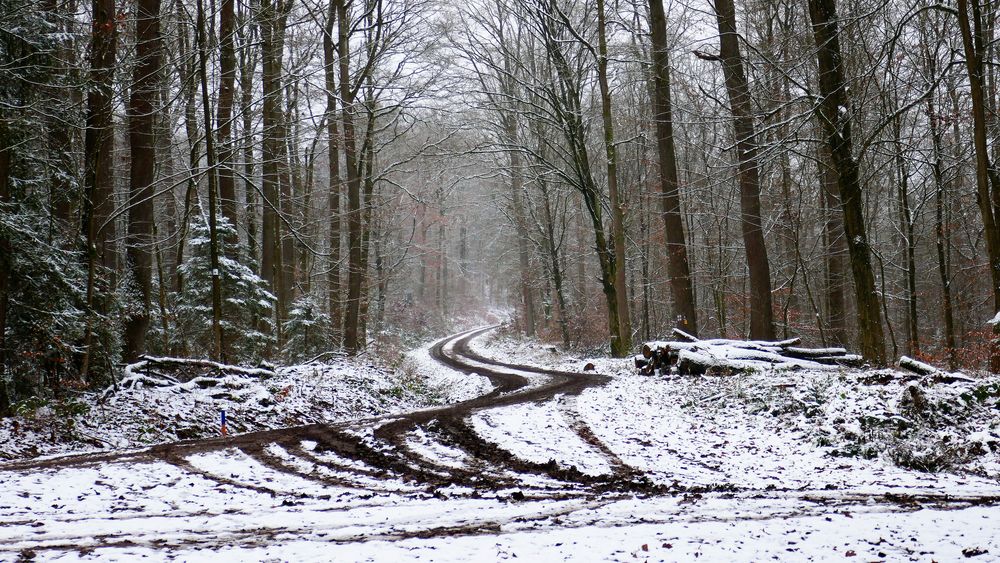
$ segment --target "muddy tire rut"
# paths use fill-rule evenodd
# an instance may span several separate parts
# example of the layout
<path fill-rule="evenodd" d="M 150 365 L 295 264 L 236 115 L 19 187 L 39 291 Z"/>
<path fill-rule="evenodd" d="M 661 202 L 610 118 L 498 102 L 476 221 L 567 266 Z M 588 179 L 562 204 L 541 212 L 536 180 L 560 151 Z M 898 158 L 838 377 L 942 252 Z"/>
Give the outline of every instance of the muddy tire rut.
<path fill-rule="evenodd" d="M 1000 504 L 998 496 L 955 496 L 915 491 L 913 495 L 861 493 L 849 490 L 747 489 L 725 482 L 707 486 L 665 485 L 627 463 L 589 427 L 577 408 L 577 397 L 586 390 L 611 381 L 604 375 L 567 372 L 501 362 L 476 353 L 469 342 L 495 328 L 489 326 L 460 333 L 437 342 L 430 350 L 432 358 L 456 371 L 489 378 L 491 391 L 464 402 L 414 412 L 333 424 L 313 424 L 225 437 L 169 443 L 133 451 L 75 455 L 0 465 L 0 482 L 9 476 L 40 483 L 50 477 L 57 482 L 61 473 L 101 473 L 109 467 L 122 465 L 130 483 L 162 488 L 172 477 L 176 487 L 201 485 L 204 498 L 195 502 L 167 495 L 156 501 L 171 505 L 169 510 L 151 508 L 150 519 L 209 518 L 212 514 L 248 515 L 242 520 L 221 524 L 217 532 L 203 532 L 180 525 L 174 540 L 163 540 L 157 528 L 128 534 L 108 528 L 102 534 L 57 530 L 79 520 L 106 526 L 110 518 L 99 510 L 78 516 L 48 511 L 48 523 L 57 529 L 51 536 L 40 535 L 31 548 L 58 551 L 74 550 L 65 537 L 78 537 L 90 550 L 139 544 L 157 549 L 197 546 L 266 545 L 271 536 L 312 538 L 325 543 L 496 534 L 504 527 L 534 524 L 558 526 L 604 525 L 599 516 L 585 514 L 620 500 L 675 497 L 676 518 L 726 519 L 717 513 L 708 516 L 685 512 L 681 506 L 706 496 L 771 506 L 771 514 L 785 514 L 785 501 L 795 501 L 804 515 L 876 503 L 886 511 L 910 511 L 925 506 L 948 508 Z M 519 441 L 530 438 L 498 422 L 493 439 L 476 430 L 475 422 L 510 407 L 529 408 L 548 408 L 564 435 L 530 436 L 536 442 L 576 439 L 591 459 L 604 460 L 605 473 L 587 473 L 563 459 L 540 460 L 514 450 Z M 20 512 L 0 510 L 0 524 L 33 529 Z M 465 514 L 452 514 L 448 499 L 460 499 L 475 510 Z M 94 487 L 118 496 L 122 486 L 91 479 Z M 263 506 L 261 514 L 285 519 L 275 524 L 253 518 L 252 506 Z M 561 522 L 564 515 L 578 516 L 574 524 Z M 233 507 L 217 501 L 223 495 L 234 501 Z M 369 528 L 357 524 L 356 517 L 368 522 Z M 147 508 L 133 513 L 139 521 Z M 129 500 L 145 500 L 143 493 Z"/>
<path fill-rule="evenodd" d="M 544 464 L 525 460 L 476 434 L 466 419 L 475 412 L 527 403 L 541 403 L 560 395 L 573 397 L 588 388 L 608 382 L 606 376 L 549 370 L 531 366 L 503 363 L 475 353 L 469 342 L 496 327 L 486 327 L 463 332 L 438 341 L 430 350 L 432 358 L 457 371 L 489 378 L 493 389 L 478 397 L 448 406 L 366 420 L 333 424 L 316 424 L 224 437 L 163 444 L 137 451 L 75 455 L 46 460 L 14 462 L 1 467 L 5 470 L 18 471 L 94 466 L 107 463 L 166 462 L 182 470 L 233 487 L 277 496 L 302 497 L 317 496 L 306 491 L 282 492 L 262 483 L 246 483 L 231 475 L 217 475 L 191 463 L 192 456 L 215 452 L 237 452 L 250 458 L 269 471 L 299 477 L 321 485 L 377 490 L 379 481 L 392 481 L 431 491 L 448 487 L 468 488 L 470 494 L 515 489 L 526 498 L 564 498 L 580 496 L 593 486 L 604 490 L 633 476 L 635 472 L 613 457 L 607 461 L 615 470 L 609 475 L 587 476 L 571 466 L 566 468 L 554 460 Z M 463 461 L 437 459 L 413 440 L 417 432 L 438 447 L 455 452 Z M 573 422 L 574 430 L 602 455 L 614 456 L 577 417 Z M 274 455 L 267 447 L 273 443 L 298 462 Z M 307 442 L 315 443 L 310 451 L 303 446 Z M 316 471 L 317 465 L 326 469 L 326 473 Z M 573 416 L 563 407 L 563 416 Z"/>

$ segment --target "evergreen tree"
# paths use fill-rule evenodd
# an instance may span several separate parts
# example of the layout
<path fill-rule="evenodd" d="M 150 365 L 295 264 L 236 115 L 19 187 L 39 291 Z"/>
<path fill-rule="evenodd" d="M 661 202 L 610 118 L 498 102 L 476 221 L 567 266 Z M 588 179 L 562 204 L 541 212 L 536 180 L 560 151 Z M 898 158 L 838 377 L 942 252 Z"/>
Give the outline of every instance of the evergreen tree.
<path fill-rule="evenodd" d="M 249 267 L 232 258 L 237 252 L 219 252 L 220 280 L 223 298 L 222 309 L 223 361 L 232 363 L 258 361 L 264 358 L 274 344 L 272 320 L 276 297 L 266 289 L 266 283 Z M 182 292 L 178 295 L 176 309 L 179 344 L 182 350 L 195 355 L 208 355 L 213 346 L 211 293 L 212 287 L 209 228 L 204 217 L 197 215 L 190 227 L 189 254 L 180 267 L 180 272 L 186 281 Z M 217 226 L 220 242 L 239 239 L 235 227 L 225 218 L 219 217 Z"/>
<path fill-rule="evenodd" d="M 0 240 L 4 242 L 5 292 L 6 310 L 4 332 L 4 371 L 7 381 L 0 381 L 3 391 L 12 402 L 57 389 L 60 380 L 75 371 L 76 344 L 83 336 L 85 317 L 83 310 L 85 276 L 78 254 L 48 243 L 45 231 L 40 232 L 38 227 L 45 224 L 43 212 L 29 202 L 0 204 Z"/>
<path fill-rule="evenodd" d="M 282 350 L 282 357 L 289 361 L 301 361 L 313 358 L 331 347 L 331 325 L 329 317 L 324 311 L 324 307 L 311 294 L 305 294 L 294 301 L 288 313 L 288 319 L 282 323 L 282 332 L 285 336 L 286 340 Z"/>
<path fill-rule="evenodd" d="M 55 20 L 57 15 L 32 0 L 0 0 L 0 415 L 18 401 L 40 394 L 58 393 L 60 380 L 77 375 L 79 346 L 85 327 L 83 287 L 87 284 L 80 254 L 71 250 L 74 241 L 63 240 L 65 214 L 53 212 L 76 186 L 72 171 L 65 169 L 64 163 L 71 160 L 70 147 L 57 141 L 51 132 L 66 125 L 53 118 L 66 102 L 54 94 L 61 79 L 55 53 L 65 38 Z M 116 342 L 102 331 L 97 337 L 100 361 L 98 374 L 105 376 L 117 351 Z M 117 301 L 114 296 L 102 295 L 102 300 Z M 102 328 L 114 323 L 99 322 Z"/>

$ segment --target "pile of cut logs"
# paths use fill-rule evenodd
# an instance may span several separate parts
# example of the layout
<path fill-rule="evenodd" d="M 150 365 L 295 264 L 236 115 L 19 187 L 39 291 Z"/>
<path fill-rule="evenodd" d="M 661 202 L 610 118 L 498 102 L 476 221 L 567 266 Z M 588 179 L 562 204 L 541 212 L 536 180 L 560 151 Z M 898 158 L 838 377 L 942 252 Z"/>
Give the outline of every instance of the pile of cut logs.
<path fill-rule="evenodd" d="M 253 368 L 224 364 L 208 360 L 198 359 L 144 356 L 140 357 L 138 362 L 125 366 L 122 380 L 105 390 L 101 397 L 105 399 L 117 392 L 120 388 L 127 389 L 139 387 L 172 387 L 180 390 L 185 389 L 189 390 L 196 386 L 201 388 L 216 387 L 222 377 L 229 376 L 258 379 L 267 379 L 276 376 L 273 366 L 266 364 Z"/>
<path fill-rule="evenodd" d="M 780 341 L 746 341 L 722 339 L 701 340 L 678 329 L 673 330 L 676 340 L 647 342 L 643 345 L 642 354 L 635 357 L 635 365 L 641 375 L 668 374 L 674 366 L 680 375 L 724 375 L 773 369 L 828 369 L 839 366 L 859 367 L 864 363 L 860 356 L 848 353 L 845 348 L 800 348 L 801 341 L 797 338 Z"/>

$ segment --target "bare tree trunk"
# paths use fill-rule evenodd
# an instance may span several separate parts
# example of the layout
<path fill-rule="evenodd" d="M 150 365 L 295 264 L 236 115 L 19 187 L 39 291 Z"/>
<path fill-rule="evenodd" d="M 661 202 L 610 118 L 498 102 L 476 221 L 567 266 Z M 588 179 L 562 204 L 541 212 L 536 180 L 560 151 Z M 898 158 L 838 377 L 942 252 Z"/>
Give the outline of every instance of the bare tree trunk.
<path fill-rule="evenodd" d="M 601 96 L 605 151 L 612 224 L 611 233 L 614 251 L 612 263 L 618 319 L 618 340 L 611 343 L 612 355 L 616 357 L 624 357 L 630 354 L 632 346 L 632 337 L 630 307 L 627 290 L 627 276 L 624 216 L 624 206 L 618 185 L 617 162 L 617 153 L 614 137 L 612 103 L 607 73 L 607 44 L 604 0 L 597 0 L 598 30 L 598 49 L 597 72 Z"/>
<path fill-rule="evenodd" d="M 81 377 L 85 382 L 88 377 L 93 349 L 93 323 L 95 319 L 97 272 L 98 263 L 113 270 L 116 265 L 114 245 L 114 222 L 110 220 L 114 209 L 113 152 L 114 143 L 112 86 L 116 59 L 117 24 L 114 0 L 92 0 L 93 30 L 90 54 L 91 66 L 90 75 L 91 87 L 88 93 L 84 155 L 85 172 L 84 177 L 85 193 L 82 220 L 82 226 L 87 247 L 88 265 L 86 300 L 88 318 L 84 339 L 84 353 L 81 369 Z"/>
<path fill-rule="evenodd" d="M 10 397 L 7 390 L 6 377 L 7 347 L 6 332 L 9 303 L 9 283 L 11 247 L 10 242 L 4 234 L 0 233 L 0 417 L 5 416 L 10 410 Z M 12 147 L 8 140 L 8 133 L 0 123 L 0 204 L 7 204 L 10 199 L 10 181 L 11 153 Z"/>
<path fill-rule="evenodd" d="M 927 97 L 927 113 L 933 148 L 933 161 L 932 165 L 935 188 L 935 242 L 939 276 L 941 281 L 946 353 L 947 353 L 949 369 L 955 370 L 957 365 L 955 332 L 949 267 L 947 255 L 950 242 L 944 220 L 944 204 L 945 188 L 941 123 L 935 107 L 936 91 Z M 932 77 L 934 69 L 932 66 Z"/>
<path fill-rule="evenodd" d="M 608 240 L 603 221 L 601 194 L 592 174 L 582 115 L 582 77 L 571 67 L 563 53 L 561 39 L 553 27 L 555 11 L 554 1 L 547 4 L 548 13 L 539 13 L 543 29 L 546 52 L 555 71 L 557 83 L 553 91 L 559 90 L 559 95 L 549 94 L 551 105 L 555 108 L 568 151 L 567 161 L 572 170 L 575 188 L 582 194 L 595 239 L 595 247 L 601 271 L 601 283 L 607 307 L 607 319 L 611 353 L 616 356 L 623 356 L 628 350 L 622 351 L 620 347 L 622 340 L 615 281 L 614 250 Z"/>
<path fill-rule="evenodd" d="M 292 222 L 296 215 L 295 196 L 298 192 L 297 178 L 293 173 L 293 159 L 298 160 L 297 154 L 293 154 L 290 145 L 290 120 L 288 112 L 279 110 L 276 125 L 276 135 L 279 140 L 278 167 L 279 187 L 278 206 L 282 219 L 278 222 L 276 238 L 279 247 L 276 252 L 277 274 L 281 278 L 277 285 L 278 345 L 282 347 L 285 337 L 281 329 L 295 295 L 295 248 L 292 230 L 296 228 Z M 282 30 L 286 27 L 284 14 L 280 21 Z M 282 90 L 287 94 L 293 86 L 289 85 Z M 285 104 L 291 103 L 284 98 Z"/>
<path fill-rule="evenodd" d="M 58 234 L 61 241 L 71 241 L 76 228 L 73 224 L 73 207 L 79 202 L 79 195 L 68 171 L 76 169 L 72 158 L 73 148 L 73 129 L 71 120 L 67 120 L 65 115 L 54 115 L 48 117 L 45 124 L 47 132 L 49 153 L 56 163 L 56 170 L 49 176 L 50 224 L 50 237 Z M 76 1 L 62 3 L 57 0 L 47 0 L 44 4 L 44 9 L 49 16 L 48 20 L 54 31 L 70 34 L 76 34 L 75 24 L 77 20 L 67 15 L 76 13 Z M 61 77 L 65 77 L 70 84 L 80 84 L 73 74 L 78 67 L 75 40 L 63 40 L 55 52 L 54 61 L 57 66 L 54 70 Z M 66 85 L 60 84 L 50 90 L 49 95 L 62 98 L 70 97 L 68 104 L 75 108 L 80 96 L 81 88 L 75 85 L 67 89 Z"/>
<path fill-rule="evenodd" d="M 565 296 L 563 271 L 561 266 L 559 249 L 555 231 L 555 219 L 552 208 L 552 204 L 548 184 L 544 178 L 538 180 L 543 199 L 543 208 L 546 232 L 547 250 L 549 255 L 553 286 L 556 294 L 560 328 L 563 344 L 568 349 L 571 344 L 568 325 L 568 317 L 569 313 L 566 302 Z"/>
<path fill-rule="evenodd" d="M 334 26 L 337 16 L 336 3 L 331 1 L 324 29 L 324 75 L 327 98 L 326 116 L 327 120 L 328 166 L 328 202 L 330 219 L 329 230 L 329 259 L 327 279 L 328 287 L 328 308 L 333 339 L 337 346 L 342 345 L 343 331 L 343 318 L 341 298 L 341 233 L 343 226 L 340 203 L 342 186 L 340 167 L 339 132 L 336 103 L 337 98 L 336 77 L 336 56 L 334 38 Z"/>
<path fill-rule="evenodd" d="M 217 230 L 218 181 L 216 166 L 214 144 L 214 133 L 211 127 L 212 119 L 207 72 L 208 49 L 206 16 L 202 0 L 196 0 L 197 14 L 197 36 L 199 56 L 199 69 L 202 97 L 203 116 L 206 128 L 206 161 L 208 178 L 209 236 L 209 253 L 211 272 L 213 360 L 225 362 L 226 358 L 223 348 L 224 336 L 222 326 L 222 294 L 221 283 L 219 241 Z"/>
<path fill-rule="evenodd" d="M 531 285 L 531 278 L 527 232 L 527 225 L 523 200 L 523 191 L 524 175 L 522 158 L 519 151 L 513 149 L 509 154 L 511 181 L 511 194 L 515 225 L 518 231 L 515 235 L 517 239 L 518 260 L 520 280 L 521 297 L 524 309 L 524 330 L 526 335 L 530 337 L 535 336 L 536 318 L 534 296 Z M 506 115 L 505 120 L 505 129 L 509 144 L 516 145 L 517 135 L 516 124 L 512 115 Z"/>
<path fill-rule="evenodd" d="M 186 185 L 180 229 L 175 256 L 175 291 L 179 293 L 184 289 L 183 273 L 179 267 L 183 263 L 187 236 L 190 224 L 190 219 L 197 193 L 196 172 L 200 165 L 200 146 L 196 105 L 197 97 L 195 60 L 186 29 L 179 29 L 177 65 L 178 78 L 181 84 L 185 103 L 184 112 L 185 130 L 188 146 L 188 160 L 189 172 Z M 181 8 L 178 4 L 176 17 L 180 20 L 185 17 Z"/>
<path fill-rule="evenodd" d="M 876 291 L 869 246 L 863 215 L 863 196 L 858 164 L 853 153 L 849 111 L 850 104 L 845 84 L 835 0 L 808 0 L 817 52 L 821 101 L 815 111 L 827 135 L 833 159 L 838 172 L 838 183 L 844 218 L 844 226 L 854 282 L 862 356 L 875 365 L 886 365 L 885 341 L 881 319 L 880 300 Z"/>
<path fill-rule="evenodd" d="M 260 8 L 260 22 L 261 37 L 263 105 L 262 110 L 262 192 L 263 198 L 261 260 L 261 276 L 274 292 L 280 284 L 277 273 L 276 249 L 279 243 L 278 207 L 279 203 L 279 182 L 278 163 L 281 153 L 280 144 L 284 141 L 278 137 L 282 93 L 281 82 L 283 38 L 284 30 L 279 28 L 281 0 L 262 0 Z"/>
<path fill-rule="evenodd" d="M 905 265 L 904 272 L 905 280 L 906 321 L 905 326 L 907 334 L 905 351 L 908 356 L 916 356 L 920 354 L 919 329 L 917 310 L 915 249 L 915 229 L 909 202 L 909 176 L 903 152 L 904 148 L 901 139 L 902 128 L 901 117 L 897 116 L 893 125 L 893 133 L 895 148 L 895 161 L 897 176 L 898 202 L 899 212 L 899 229 L 902 237 Z"/>
<path fill-rule="evenodd" d="M 155 121 L 155 105 L 157 98 L 161 63 L 159 14 L 161 0 L 139 0 L 137 7 L 136 36 L 136 63 L 133 70 L 133 89 L 130 102 L 129 114 L 131 157 L 128 228 L 126 247 L 129 266 L 140 297 L 141 311 L 129 318 L 125 327 L 125 361 L 133 361 L 145 352 L 145 340 L 149 324 L 151 305 L 154 204 L 153 200 L 156 164 Z"/>
<path fill-rule="evenodd" d="M 371 288 L 368 274 L 370 255 L 370 241 L 373 236 L 378 237 L 378 233 L 374 232 L 375 224 L 373 220 L 375 183 L 374 178 L 374 166 L 375 152 L 374 148 L 375 116 L 375 104 L 369 76 L 369 85 L 366 89 L 366 105 L 368 113 L 368 119 L 362 151 L 364 158 L 363 191 L 362 198 L 362 223 L 363 227 L 361 246 L 362 250 L 360 266 L 361 276 L 361 287 L 359 311 L 358 332 L 359 349 L 363 349 L 367 344 L 367 330 Z"/>
<path fill-rule="evenodd" d="M 245 215 L 247 238 L 248 243 L 246 253 L 257 273 L 260 274 L 260 258 L 257 244 L 257 206 L 256 187 L 253 182 L 254 143 L 252 106 L 253 102 L 253 78 L 256 59 L 253 54 L 253 28 L 244 20 L 245 16 L 241 10 L 237 31 L 241 43 L 240 54 L 240 110 L 242 118 L 242 127 L 241 131 L 244 163 L 243 180 L 246 209 Z"/>
<path fill-rule="evenodd" d="M 666 20 L 662 0 L 650 0 L 651 47 L 654 85 L 653 103 L 662 191 L 663 215 L 665 226 L 666 248 L 672 297 L 674 302 L 675 325 L 690 334 L 697 335 L 697 315 L 680 204 L 680 184 L 675 152 L 670 87 L 670 66 L 666 30 Z"/>
<path fill-rule="evenodd" d="M 994 301 L 993 309 L 1000 312 L 1000 232 L 998 228 L 994 198 L 998 197 L 1000 190 L 991 190 L 989 150 L 983 80 L 984 69 L 985 41 L 982 29 L 982 8 L 977 0 L 972 0 L 972 14 L 969 13 L 969 0 L 958 0 L 958 18 L 962 37 L 971 96 L 973 115 L 974 143 L 976 154 L 976 173 L 977 201 L 982 219 Z M 989 370 L 1000 374 L 1000 323 L 993 325 L 993 337 L 990 348 Z"/>
<path fill-rule="evenodd" d="M 336 4 L 338 23 L 339 70 L 342 110 L 344 149 L 346 158 L 348 207 L 347 211 L 348 233 L 348 290 L 344 328 L 344 346 L 348 353 L 355 354 L 359 351 L 359 323 L 362 275 L 360 268 L 362 257 L 362 233 L 361 180 L 356 146 L 354 94 L 350 72 L 350 23 L 347 18 L 347 8 L 345 0 L 334 0 Z"/>
<path fill-rule="evenodd" d="M 750 284 L 750 338 L 762 340 L 773 340 L 775 336 L 771 294 L 770 267 L 762 229 L 760 195 L 760 176 L 751 100 L 736 28 L 735 8 L 732 0 L 715 0 L 720 40 L 720 58 L 733 117 L 739 173 L 741 213 L 741 224 Z"/>
<path fill-rule="evenodd" d="M 824 219 L 823 230 L 825 252 L 824 307 L 824 320 L 821 324 L 829 333 L 832 345 L 844 347 L 848 344 L 846 317 L 847 304 L 845 294 L 847 281 L 845 268 L 846 242 L 844 235 L 842 214 L 839 203 L 837 173 L 831 161 L 827 147 L 821 147 L 819 151 L 819 172 L 822 189 L 820 196 Z"/>
<path fill-rule="evenodd" d="M 216 118 L 218 150 L 218 165 L 219 196 L 222 214 L 233 227 L 234 239 L 225 241 L 225 254 L 232 258 L 237 256 L 238 231 L 236 228 L 239 224 L 234 176 L 232 162 L 235 151 L 232 135 L 233 107 L 235 93 L 236 61 L 234 40 L 235 14 L 235 0 L 221 0 L 219 16 L 219 65 L 220 75 Z"/>

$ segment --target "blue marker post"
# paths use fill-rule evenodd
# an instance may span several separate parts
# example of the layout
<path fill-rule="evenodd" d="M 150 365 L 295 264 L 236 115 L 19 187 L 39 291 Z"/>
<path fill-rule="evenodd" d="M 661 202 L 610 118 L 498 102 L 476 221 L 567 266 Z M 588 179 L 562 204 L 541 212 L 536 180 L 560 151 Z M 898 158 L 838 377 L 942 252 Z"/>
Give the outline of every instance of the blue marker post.
<path fill-rule="evenodd" d="M 221 419 L 221 423 L 220 432 L 222 436 L 228 435 L 226 420 L 226 413 L 225 409 L 220 411 Z"/>

